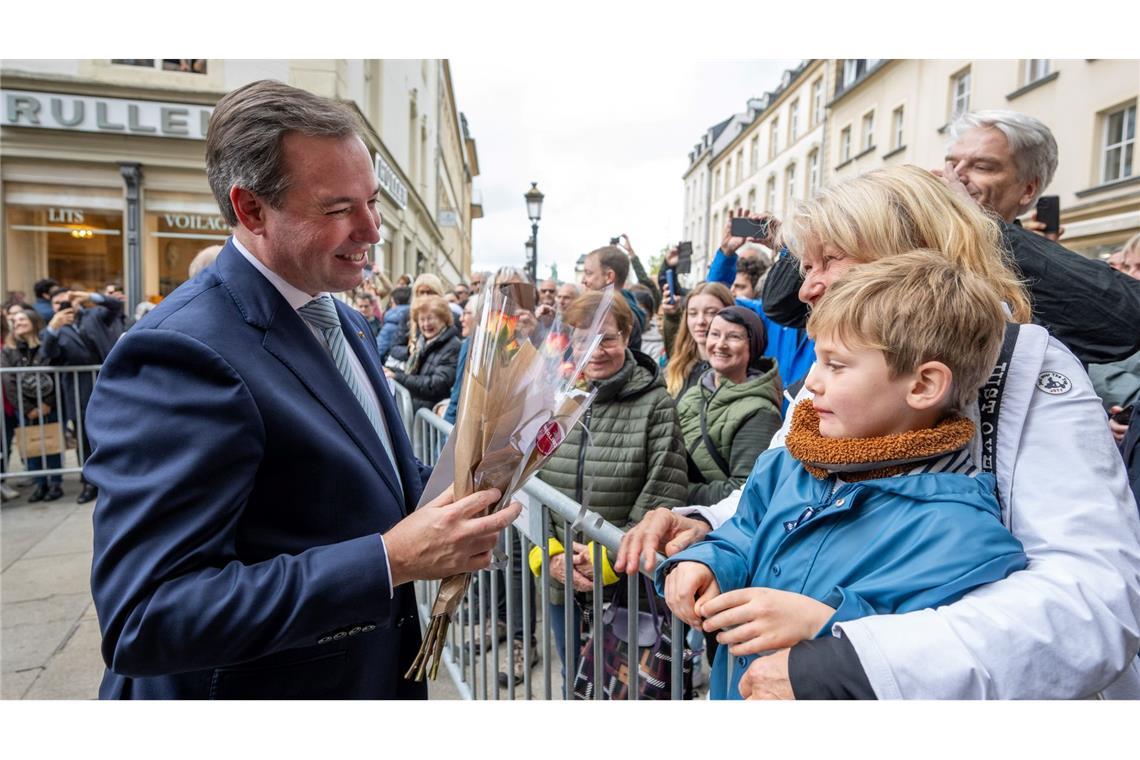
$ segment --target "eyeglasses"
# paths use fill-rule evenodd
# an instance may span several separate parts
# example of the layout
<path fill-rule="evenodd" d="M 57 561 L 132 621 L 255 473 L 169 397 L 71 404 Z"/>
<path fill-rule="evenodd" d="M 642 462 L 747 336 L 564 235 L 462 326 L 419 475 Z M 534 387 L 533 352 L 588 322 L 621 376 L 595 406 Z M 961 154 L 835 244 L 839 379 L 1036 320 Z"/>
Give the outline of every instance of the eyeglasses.
<path fill-rule="evenodd" d="M 623 333 L 610 333 L 602 334 L 601 340 L 599 344 L 600 347 L 608 349 L 616 347 L 622 341 Z M 573 348 L 579 350 L 584 348 L 589 344 L 588 336 L 575 334 L 571 340 Z"/>

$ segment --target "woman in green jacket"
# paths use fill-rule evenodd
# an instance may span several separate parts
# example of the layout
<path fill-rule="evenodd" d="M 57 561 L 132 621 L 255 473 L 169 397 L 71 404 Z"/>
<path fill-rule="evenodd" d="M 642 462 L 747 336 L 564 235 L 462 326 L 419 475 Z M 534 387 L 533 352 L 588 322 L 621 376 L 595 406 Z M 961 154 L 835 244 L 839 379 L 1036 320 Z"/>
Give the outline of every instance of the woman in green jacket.
<path fill-rule="evenodd" d="M 766 345 L 766 329 L 758 315 L 745 307 L 731 306 L 721 310 L 712 321 L 707 334 L 706 351 L 711 368 L 679 400 L 678 411 L 689 467 L 688 505 L 712 505 L 742 486 L 758 458 L 782 424 L 780 412 L 782 391 L 776 360 L 763 355 Z"/>
<path fill-rule="evenodd" d="M 622 298 L 614 298 L 601 330 L 603 338 L 583 371 L 597 395 L 581 421 L 589 433 L 588 443 L 577 425 L 538 473 L 539 478 L 580 503 L 588 497 L 588 508 L 620 528 L 637 523 L 651 508 L 679 506 L 686 504 L 687 482 L 684 452 L 674 403 L 666 390 L 659 366 L 642 353 L 629 350 L 627 346 L 634 315 Z M 575 596 L 587 600 L 592 586 L 592 565 L 586 547 L 567 542 L 561 523 L 555 525 L 550 572 L 552 577 L 550 616 L 559 656 L 566 662 L 564 578 L 568 551 L 573 567 L 572 574 Z M 589 326 L 602 298 L 602 292 L 587 292 L 572 303 L 564 317 L 565 323 L 579 327 Z M 618 580 L 603 549 L 603 582 Z M 537 576 L 541 570 L 542 550 L 536 546 L 531 555 L 531 566 Z M 580 604 L 574 602 L 575 631 L 580 629 Z M 571 340 L 577 353 L 581 343 Z"/>

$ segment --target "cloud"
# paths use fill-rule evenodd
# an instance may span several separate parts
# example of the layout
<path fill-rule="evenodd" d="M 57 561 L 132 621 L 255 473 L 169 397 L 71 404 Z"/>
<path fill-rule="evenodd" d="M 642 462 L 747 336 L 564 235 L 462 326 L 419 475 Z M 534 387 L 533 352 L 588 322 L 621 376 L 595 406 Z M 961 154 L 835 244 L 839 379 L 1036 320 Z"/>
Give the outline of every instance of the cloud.
<path fill-rule="evenodd" d="M 682 236 L 683 175 L 688 166 L 687 154 L 709 126 L 745 109 L 745 101 L 775 87 L 783 71 L 798 64 L 799 60 L 685 61 L 664 57 L 609 60 L 565 58 L 531 59 L 524 68 L 518 61 L 451 59 L 458 108 L 465 113 L 478 150 L 481 174 L 475 181 L 483 196 L 484 218 L 474 221 L 474 269 L 492 269 L 502 265 L 523 266 L 530 228 L 523 196 L 533 180 L 546 195 L 539 231 L 539 276 L 544 276 L 555 261 L 561 278 L 570 280 L 578 256 L 626 232 L 643 261 Z"/>

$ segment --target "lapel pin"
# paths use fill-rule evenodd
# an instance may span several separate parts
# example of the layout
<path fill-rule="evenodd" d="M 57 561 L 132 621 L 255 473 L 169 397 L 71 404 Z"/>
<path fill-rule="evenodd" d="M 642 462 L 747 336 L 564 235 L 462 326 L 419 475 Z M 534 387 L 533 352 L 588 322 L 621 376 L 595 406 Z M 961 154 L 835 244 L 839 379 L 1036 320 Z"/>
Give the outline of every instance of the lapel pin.
<path fill-rule="evenodd" d="M 361 331 L 357 331 L 358 337 L 362 339 L 364 338 L 364 333 Z"/>

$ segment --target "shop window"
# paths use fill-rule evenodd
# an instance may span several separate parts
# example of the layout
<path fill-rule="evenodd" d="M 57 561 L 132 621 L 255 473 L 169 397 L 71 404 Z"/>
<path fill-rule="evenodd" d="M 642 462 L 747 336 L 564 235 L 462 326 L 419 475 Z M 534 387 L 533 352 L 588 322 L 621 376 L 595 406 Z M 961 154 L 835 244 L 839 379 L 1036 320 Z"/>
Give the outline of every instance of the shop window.
<path fill-rule="evenodd" d="M 194 257 L 203 249 L 209 246 L 224 244 L 230 231 L 222 216 L 166 212 L 149 214 L 147 228 L 156 245 L 159 280 L 159 295 L 166 296 L 188 279 L 189 266 Z"/>
<path fill-rule="evenodd" d="M 10 279 L 21 281 L 29 293 L 32 282 L 43 277 L 50 277 L 65 285 L 88 290 L 101 290 L 109 282 L 123 282 L 122 212 L 63 207 L 28 207 L 8 206 L 7 253 Z M 46 260 L 46 272 L 40 268 Z"/>

